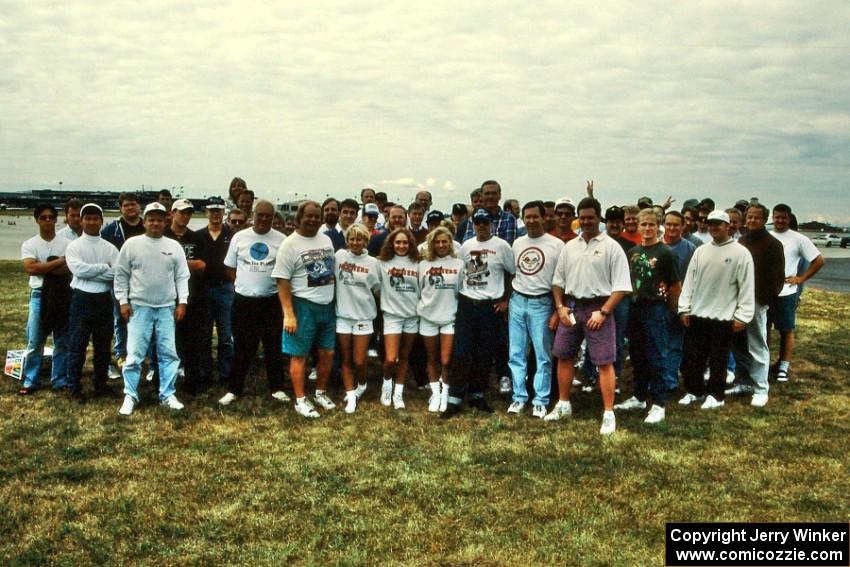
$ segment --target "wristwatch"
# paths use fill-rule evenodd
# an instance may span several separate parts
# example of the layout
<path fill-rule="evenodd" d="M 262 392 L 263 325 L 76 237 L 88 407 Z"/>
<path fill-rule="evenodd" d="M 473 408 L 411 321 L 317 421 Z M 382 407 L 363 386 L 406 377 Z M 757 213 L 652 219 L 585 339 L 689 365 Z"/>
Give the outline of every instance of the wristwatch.
<path fill-rule="evenodd" d="M 600 313 L 606 317 L 610 315 L 610 311 L 609 311 L 603 307 L 600 309 Z"/>

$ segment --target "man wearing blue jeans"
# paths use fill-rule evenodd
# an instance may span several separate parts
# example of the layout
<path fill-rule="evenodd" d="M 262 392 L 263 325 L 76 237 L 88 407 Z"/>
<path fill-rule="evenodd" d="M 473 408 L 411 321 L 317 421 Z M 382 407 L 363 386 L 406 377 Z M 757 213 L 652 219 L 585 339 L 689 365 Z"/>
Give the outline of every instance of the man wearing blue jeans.
<path fill-rule="evenodd" d="M 120 251 L 125 242 L 131 237 L 144 234 L 145 230 L 140 213 L 140 207 L 138 197 L 133 193 L 121 193 L 119 197 L 119 205 L 122 216 L 108 224 L 101 230 L 101 237 L 112 244 Z M 120 368 L 123 364 L 126 354 L 127 329 L 126 322 L 121 316 L 119 303 L 116 298 L 114 305 L 114 353 L 116 364 L 110 364 L 108 377 L 116 379 L 121 377 Z"/>
<path fill-rule="evenodd" d="M 696 247 L 691 241 L 682 236 L 685 229 L 685 220 L 682 214 L 677 211 L 670 211 L 665 214 L 663 242 L 670 248 L 677 260 L 680 277 L 684 277 Z M 668 391 L 674 390 L 678 387 L 679 379 L 679 371 L 682 360 L 685 329 L 676 313 L 669 314 L 667 326 L 668 337 L 665 358 L 664 383 Z"/>
<path fill-rule="evenodd" d="M 166 225 L 166 209 L 161 203 L 153 202 L 146 206 L 143 217 L 146 234 L 127 241 L 122 248 L 115 267 L 114 290 L 120 305 L 121 315 L 127 323 L 127 358 L 123 368 L 125 399 L 119 411 L 120 415 L 131 415 L 139 399 L 138 388 L 141 372 L 141 366 L 153 338 L 156 342 L 159 374 L 159 398 L 163 406 L 179 411 L 183 406 L 174 394 L 179 361 L 176 349 L 175 321 L 180 322 L 185 315 L 189 292 L 188 283 L 190 275 L 185 253 L 179 243 L 163 236 Z"/>
<path fill-rule="evenodd" d="M 533 380 L 534 398 L 532 402 L 534 417 L 541 418 L 545 417 L 550 399 L 552 372 L 551 354 L 553 334 L 558 322 L 551 294 L 551 283 L 558 258 L 565 244 L 558 238 L 544 231 L 545 206 L 541 201 L 531 201 L 524 206 L 521 214 L 528 234 L 517 239 L 512 246 L 516 270 L 512 285 L 513 292 L 509 304 L 509 364 L 513 380 L 513 395 L 508 414 L 521 414 L 528 402 L 527 378 L 528 364 L 526 353 L 530 338 L 536 363 L 536 370 Z"/>
<path fill-rule="evenodd" d="M 234 284 L 227 276 L 224 261 L 234 232 L 223 221 L 225 203 L 221 197 L 210 197 L 206 206 L 208 226 L 198 232 L 208 252 L 208 261 L 204 272 L 203 285 L 203 293 L 206 304 L 206 316 L 201 333 L 201 344 L 200 373 L 201 381 L 207 383 L 211 381 L 212 371 L 212 333 L 214 324 L 218 340 L 217 359 L 219 382 L 225 384 L 229 381 L 233 352 L 233 341 L 231 323 L 231 310 L 234 299 Z"/>
<path fill-rule="evenodd" d="M 645 409 L 649 401 L 652 405 L 644 422 L 652 424 L 665 420 L 666 387 L 663 378 L 667 340 L 667 321 L 669 312 L 675 311 L 681 288 L 681 280 L 678 270 L 678 263 L 670 248 L 658 240 L 658 230 L 661 218 L 652 208 L 646 208 L 637 213 L 638 231 L 641 236 L 641 244 L 630 249 L 627 255 L 629 263 L 633 289 L 633 301 L 630 309 L 629 328 L 630 350 L 634 374 L 634 395 L 614 409 Z"/>
<path fill-rule="evenodd" d="M 44 346 L 47 338 L 52 332 L 54 345 L 51 375 L 51 387 L 56 390 L 66 387 L 67 377 L 67 310 L 62 319 L 52 305 L 50 295 L 54 289 L 61 294 L 59 287 L 50 282 L 69 278 L 64 256 L 68 242 L 66 238 L 56 234 L 57 209 L 48 203 L 36 205 L 34 216 L 39 228 L 39 234 L 25 241 L 21 247 L 21 256 L 25 272 L 29 275 L 29 286 L 31 291 L 27 324 L 27 344 L 22 372 L 23 387 L 19 390 L 19 395 L 29 395 L 40 387 L 40 375 Z"/>

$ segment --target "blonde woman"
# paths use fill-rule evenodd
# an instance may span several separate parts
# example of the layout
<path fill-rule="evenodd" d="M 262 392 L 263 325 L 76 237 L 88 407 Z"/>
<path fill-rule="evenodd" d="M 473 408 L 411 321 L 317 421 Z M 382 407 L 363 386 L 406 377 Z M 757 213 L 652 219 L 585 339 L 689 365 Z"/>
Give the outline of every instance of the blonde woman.
<path fill-rule="evenodd" d="M 380 251 L 381 307 L 383 313 L 385 358 L 383 365 L 383 383 L 381 401 L 386 407 L 392 404 L 395 409 L 404 409 L 403 390 L 408 368 L 408 358 L 419 328 L 419 318 L 417 314 L 417 306 L 420 296 L 420 289 L 418 271 L 419 255 L 413 234 L 406 228 L 399 228 L 392 231 L 387 237 Z"/>
<path fill-rule="evenodd" d="M 335 252 L 336 296 L 336 330 L 341 359 L 341 371 L 346 394 L 345 413 L 352 413 L 356 410 L 357 400 L 366 390 L 366 366 L 368 346 L 374 331 L 373 321 L 377 315 L 377 306 L 375 295 L 380 287 L 379 265 L 376 259 L 368 255 L 366 249 L 370 236 L 366 227 L 361 224 L 356 224 L 349 227 L 346 234 L 348 248 Z M 355 389 L 355 374 L 358 382 Z"/>
<path fill-rule="evenodd" d="M 438 227 L 428 234 L 423 260 L 419 264 L 418 273 L 420 288 L 420 299 L 416 309 L 419 316 L 419 332 L 425 345 L 427 358 L 427 372 L 432 393 L 427 411 L 434 412 L 445 411 L 448 401 L 448 371 L 453 347 L 455 314 L 457 310 L 458 294 L 464 266 L 463 261 L 457 258 L 454 248 L 452 234 L 444 227 Z M 438 370 L 438 352 L 441 370 Z"/>

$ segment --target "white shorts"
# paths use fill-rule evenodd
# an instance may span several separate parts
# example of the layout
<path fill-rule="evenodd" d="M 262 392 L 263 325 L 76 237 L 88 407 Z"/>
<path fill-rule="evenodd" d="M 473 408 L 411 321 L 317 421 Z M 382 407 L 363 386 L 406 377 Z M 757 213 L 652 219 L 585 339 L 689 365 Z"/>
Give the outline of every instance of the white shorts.
<path fill-rule="evenodd" d="M 413 334 L 417 333 L 419 328 L 419 318 L 416 316 L 406 318 L 394 315 L 388 313 L 384 313 L 383 318 L 383 322 L 384 326 L 383 331 L 384 335 L 393 334 L 403 334 L 401 333 Z"/>
<path fill-rule="evenodd" d="M 424 337 L 431 337 L 439 335 L 437 334 L 448 335 L 454 335 L 454 322 L 443 325 L 439 325 L 424 318 L 419 318 L 419 334 Z"/>
<path fill-rule="evenodd" d="M 341 317 L 337 316 L 336 319 L 336 332 L 340 334 L 363 335 L 370 335 L 374 333 L 373 320 L 359 320 Z"/>

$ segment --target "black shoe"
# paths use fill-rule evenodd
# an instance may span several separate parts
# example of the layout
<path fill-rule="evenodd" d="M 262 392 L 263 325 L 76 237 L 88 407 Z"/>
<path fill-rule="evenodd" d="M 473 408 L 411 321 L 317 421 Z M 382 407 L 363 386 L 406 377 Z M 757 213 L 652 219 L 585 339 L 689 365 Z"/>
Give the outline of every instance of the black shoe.
<path fill-rule="evenodd" d="M 440 418 L 443 419 L 450 419 L 455 416 L 462 412 L 462 407 L 458 404 L 448 403 L 445 411 L 441 413 Z"/>
<path fill-rule="evenodd" d="M 483 398 L 476 398 L 468 400 L 469 405 L 474 408 L 485 413 L 492 414 L 496 411 L 487 403 L 487 401 Z"/>

